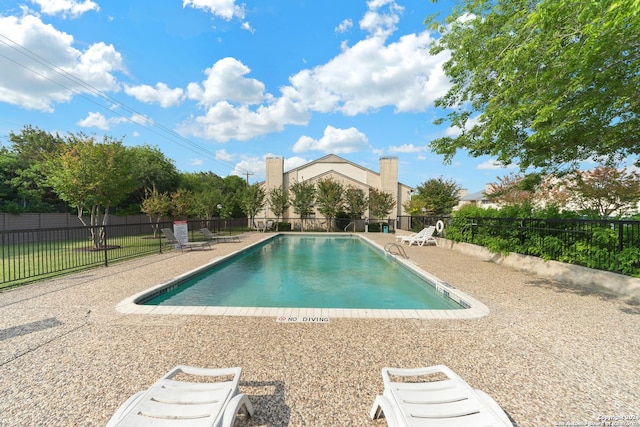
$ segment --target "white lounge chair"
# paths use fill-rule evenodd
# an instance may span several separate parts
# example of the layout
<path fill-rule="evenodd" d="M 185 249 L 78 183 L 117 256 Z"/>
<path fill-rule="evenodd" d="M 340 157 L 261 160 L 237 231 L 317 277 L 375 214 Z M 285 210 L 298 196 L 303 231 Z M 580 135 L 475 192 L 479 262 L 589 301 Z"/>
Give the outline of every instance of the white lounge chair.
<path fill-rule="evenodd" d="M 514 427 L 507 415 L 489 395 L 472 387 L 446 366 L 440 365 L 414 369 L 382 368 L 384 387 L 384 393 L 376 397 L 369 416 L 374 420 L 385 416 L 388 427 L 416 427 L 420 426 L 449 427 L 489 426 L 498 427 Z M 398 377 L 434 376 L 435 381 L 425 382 L 401 382 L 392 381 L 391 376 Z"/>
<path fill-rule="evenodd" d="M 416 233 L 412 233 L 408 235 L 399 235 L 395 237 L 396 241 L 400 241 L 402 243 L 407 240 L 411 238 L 413 238 L 422 234 L 428 229 L 428 227 L 424 227 L 420 232 Z"/>
<path fill-rule="evenodd" d="M 233 235 L 225 236 L 221 236 L 216 234 L 212 232 L 208 229 L 207 228 L 203 228 L 198 231 L 202 233 L 207 241 L 216 241 L 214 242 L 222 241 L 226 242 L 231 241 L 241 242 L 238 236 L 231 236 Z"/>
<path fill-rule="evenodd" d="M 185 248 L 189 249 L 198 248 L 203 248 L 203 250 L 206 245 L 210 250 L 211 248 L 209 241 L 199 242 L 190 242 L 184 243 L 179 240 L 175 235 L 171 229 L 167 228 L 160 229 L 167 240 L 167 243 L 173 245 L 177 248 L 181 249 L 183 252 Z"/>
<path fill-rule="evenodd" d="M 264 232 L 272 230 L 275 226 L 275 222 L 272 220 L 267 220 L 266 223 L 262 221 L 258 221 L 254 226 L 253 228 L 257 231 L 262 232 Z"/>
<path fill-rule="evenodd" d="M 147 390 L 133 395 L 116 411 L 108 423 L 106 427 L 141 426 L 164 426 L 169 427 L 180 426 L 199 427 L 203 426 L 224 427 L 231 427 L 241 410 L 251 417 L 254 412 L 253 406 L 246 395 L 238 392 L 238 385 L 242 368 L 207 369 L 184 366 L 177 366 L 165 375 Z M 173 378 L 181 372 L 190 376 L 210 377 L 221 377 L 222 381 L 216 382 L 191 382 L 179 381 Z"/>
<path fill-rule="evenodd" d="M 435 226 L 429 226 L 422 232 L 415 236 L 407 238 L 402 240 L 402 243 L 407 243 L 411 246 L 415 243 L 422 247 L 426 243 L 433 242 L 437 247 L 438 245 L 437 241 L 433 235 L 435 231 Z"/>

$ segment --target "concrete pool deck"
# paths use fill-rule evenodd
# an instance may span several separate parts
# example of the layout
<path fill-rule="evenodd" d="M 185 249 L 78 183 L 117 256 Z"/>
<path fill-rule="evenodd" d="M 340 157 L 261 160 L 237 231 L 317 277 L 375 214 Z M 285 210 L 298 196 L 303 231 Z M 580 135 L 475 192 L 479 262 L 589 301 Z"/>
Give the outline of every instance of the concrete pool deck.
<path fill-rule="evenodd" d="M 256 409 L 254 417 L 237 425 L 264 426 L 383 426 L 385 421 L 370 421 L 367 415 L 376 395 L 382 392 L 381 367 L 411 367 L 446 364 L 474 387 L 484 390 L 496 400 L 519 426 L 553 426 L 562 423 L 602 423 L 610 421 L 640 426 L 640 303 L 627 297 L 568 285 L 438 247 L 404 247 L 411 260 L 428 272 L 486 304 L 490 315 L 475 319 L 394 319 L 330 318 L 329 323 L 278 323 L 274 317 L 123 314 L 114 309 L 121 300 L 179 275 L 264 237 L 260 232 L 242 235 L 242 243 L 220 243 L 212 251 L 169 252 L 89 271 L 0 293 L 0 426 L 102 426 L 131 394 L 146 388 L 176 364 L 210 367 L 243 367 L 240 391 L 248 394 Z M 367 234 L 382 246 L 395 240 L 392 234 Z"/>
<path fill-rule="evenodd" d="M 422 269 L 414 261 L 398 256 L 390 257 L 431 284 L 436 290 L 442 294 L 446 292 L 460 306 L 466 309 L 436 310 L 406 309 L 382 309 L 298 308 L 244 307 L 209 306 L 168 306 L 144 305 L 144 301 L 168 288 L 175 287 L 180 281 L 209 270 L 213 266 L 236 256 L 247 250 L 242 248 L 225 256 L 221 256 L 206 264 L 169 281 L 126 298 L 116 306 L 116 310 L 125 314 L 151 314 L 155 315 L 164 314 L 171 315 L 175 314 L 190 315 L 277 317 L 279 321 L 307 319 L 350 318 L 396 318 L 435 319 L 469 319 L 483 317 L 489 313 L 489 309 L 479 301 L 447 283 L 443 283 Z M 277 235 L 271 233 L 253 244 L 245 244 L 245 248 L 262 244 Z M 377 243 L 361 234 L 364 239 L 384 253 L 384 248 Z M 327 233 L 305 233 L 305 235 L 317 235 L 324 238 Z M 349 237 L 342 234 L 338 234 L 342 237 Z M 301 233 L 291 233 L 295 236 Z M 385 268 L 383 264 L 379 268 Z"/>

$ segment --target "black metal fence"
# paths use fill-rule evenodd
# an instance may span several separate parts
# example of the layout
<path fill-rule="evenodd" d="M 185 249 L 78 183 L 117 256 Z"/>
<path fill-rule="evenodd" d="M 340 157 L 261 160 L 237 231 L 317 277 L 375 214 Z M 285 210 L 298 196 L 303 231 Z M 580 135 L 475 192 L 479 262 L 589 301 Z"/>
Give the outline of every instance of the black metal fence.
<path fill-rule="evenodd" d="M 167 243 L 159 229 L 173 226 L 172 222 L 159 223 L 154 227 L 149 222 L 135 224 L 55 228 L 0 231 L 0 248 L 1 262 L 0 289 L 26 283 L 43 278 L 100 266 L 107 266 L 112 263 L 150 254 L 159 253 L 172 248 Z M 196 231 L 205 226 L 221 234 L 234 234 L 248 229 L 247 219 L 223 219 L 188 221 L 189 241 L 203 240 L 204 236 Z"/>
<path fill-rule="evenodd" d="M 472 243 L 483 246 L 494 252 L 513 252 L 632 276 L 640 277 L 640 221 L 620 220 L 542 219 L 439 217 L 428 216 L 420 217 L 403 216 L 393 220 L 338 219 L 332 222 L 330 229 L 334 231 L 359 232 L 393 232 L 397 229 L 416 230 L 436 223 L 441 219 L 445 224 L 443 237 L 455 241 Z M 0 289 L 66 273 L 109 264 L 170 249 L 159 230 L 165 227 L 172 227 L 172 222 L 158 223 L 155 234 L 153 225 L 147 223 L 135 224 L 0 231 L 0 248 L 1 262 Z M 255 225 L 269 221 L 278 222 L 276 218 L 255 220 L 253 225 L 245 218 L 231 219 L 215 218 L 211 220 L 191 220 L 187 222 L 190 241 L 203 240 L 204 236 L 196 231 L 204 227 L 223 235 L 253 230 Z M 280 220 L 281 231 L 326 231 L 328 225 L 322 220 L 298 219 Z"/>
<path fill-rule="evenodd" d="M 1 258 L 0 289 L 16 286 L 45 278 L 87 269 L 146 255 L 158 253 L 171 249 L 160 230 L 173 227 L 173 221 L 153 225 L 147 222 L 89 227 L 67 227 L 14 230 L 0 230 L 0 252 Z M 256 218 L 252 223 L 246 218 L 215 218 L 208 220 L 187 220 L 189 241 L 203 241 L 204 237 L 198 230 L 205 227 L 212 231 L 221 235 L 231 235 L 254 230 L 265 231 L 266 222 L 279 223 L 280 231 L 327 231 L 327 224 L 325 220 L 310 218 L 295 218 L 277 221 L 277 218 Z M 332 231 L 360 232 L 365 231 L 394 232 L 395 220 L 363 220 L 335 219 L 328 228 Z M 270 231 L 279 229 L 275 225 Z"/>
<path fill-rule="evenodd" d="M 475 218 L 454 217 L 444 219 L 445 224 L 444 237 L 454 241 L 474 243 L 485 247 L 494 252 L 501 253 L 511 252 L 535 256 L 548 260 L 553 260 L 632 276 L 640 277 L 640 221 L 632 220 L 612 220 L 548 218 L 544 219 L 529 218 L 525 219 L 509 218 Z"/>

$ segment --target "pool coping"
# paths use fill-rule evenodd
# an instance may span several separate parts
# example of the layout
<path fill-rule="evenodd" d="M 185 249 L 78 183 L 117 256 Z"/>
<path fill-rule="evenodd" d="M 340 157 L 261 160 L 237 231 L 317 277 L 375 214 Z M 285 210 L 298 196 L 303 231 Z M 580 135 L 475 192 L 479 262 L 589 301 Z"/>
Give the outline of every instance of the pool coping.
<path fill-rule="evenodd" d="M 126 298 L 116 305 L 116 310 L 122 314 L 155 315 L 182 315 L 272 317 L 279 321 L 286 319 L 294 319 L 312 322 L 325 323 L 332 318 L 375 318 L 398 319 L 476 319 L 489 315 L 488 307 L 469 295 L 423 270 L 410 260 L 388 252 L 377 243 L 360 234 L 350 233 L 305 233 L 303 234 L 325 236 L 329 235 L 358 237 L 405 267 L 435 286 L 437 291 L 447 295 L 466 308 L 451 310 L 389 309 L 360 309 L 314 308 L 252 307 L 174 306 L 159 306 L 139 305 L 139 301 L 148 299 L 150 295 L 157 293 L 200 272 L 278 236 L 287 234 L 300 235 L 301 233 L 278 232 L 267 236 L 243 248 L 224 256 L 218 257 L 207 263 L 173 278 L 167 281 Z"/>

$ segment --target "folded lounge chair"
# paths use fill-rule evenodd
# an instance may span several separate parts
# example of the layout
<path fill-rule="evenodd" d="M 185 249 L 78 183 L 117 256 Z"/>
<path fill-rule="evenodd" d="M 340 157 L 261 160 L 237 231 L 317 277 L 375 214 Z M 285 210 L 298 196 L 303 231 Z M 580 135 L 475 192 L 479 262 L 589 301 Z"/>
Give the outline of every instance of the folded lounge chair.
<path fill-rule="evenodd" d="M 205 245 L 211 249 L 211 245 L 208 241 L 200 242 L 190 242 L 184 243 L 177 239 L 177 238 L 171 229 L 167 228 L 160 229 L 167 240 L 167 243 L 173 245 L 177 248 L 181 249 L 183 252 L 185 248 L 190 249 L 196 248 L 200 248 L 204 249 Z"/>
<path fill-rule="evenodd" d="M 185 366 L 177 366 L 165 375 L 147 390 L 133 395 L 116 411 L 108 423 L 106 427 L 141 426 L 152 426 L 231 427 L 241 410 L 251 417 L 254 412 L 253 406 L 246 395 L 238 392 L 238 385 L 242 368 L 208 369 Z M 220 377 L 223 381 L 215 382 L 191 382 L 179 381 L 173 378 L 181 372 L 190 376 L 211 377 Z"/>
<path fill-rule="evenodd" d="M 376 398 L 370 413 L 371 418 L 375 420 L 384 416 L 389 427 L 417 426 L 452 427 L 487 426 L 500 427 L 514 427 L 507 415 L 491 397 L 482 391 L 473 388 L 446 366 L 441 365 L 414 369 L 382 368 L 384 392 Z M 428 375 L 435 376 L 436 381 L 424 382 L 401 382 L 392 381 L 391 377 L 416 377 Z"/>
<path fill-rule="evenodd" d="M 202 233 L 207 241 L 217 241 L 215 242 L 221 241 L 225 242 L 234 241 L 240 242 L 240 240 L 238 236 L 220 236 L 212 232 L 208 229 L 207 228 L 203 228 L 198 231 Z"/>

